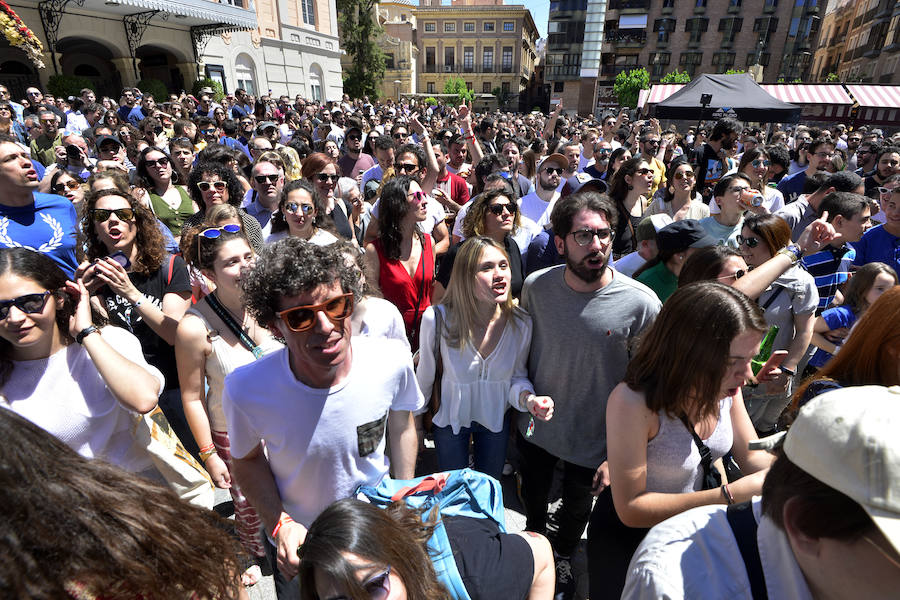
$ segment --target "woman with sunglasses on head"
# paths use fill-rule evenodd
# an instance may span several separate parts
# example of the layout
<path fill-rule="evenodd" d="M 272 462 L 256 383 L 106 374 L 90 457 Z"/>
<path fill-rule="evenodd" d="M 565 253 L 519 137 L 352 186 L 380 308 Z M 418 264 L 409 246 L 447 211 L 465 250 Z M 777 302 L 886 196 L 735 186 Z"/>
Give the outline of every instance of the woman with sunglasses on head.
<path fill-rule="evenodd" d="M 319 151 L 310 155 L 303 161 L 302 172 L 302 178 L 312 184 L 317 191 L 325 211 L 322 216 L 330 218 L 338 235 L 345 239 L 353 238 L 353 232 L 347 215 L 351 212 L 342 201 L 335 197 L 335 188 L 340 177 L 336 163 L 326 154 Z"/>
<path fill-rule="evenodd" d="M 408 338 L 413 351 L 418 349 L 419 326 L 425 309 L 431 305 L 431 299 L 435 262 L 431 237 L 419 231 L 418 224 L 427 218 L 426 198 L 417 181 L 401 174 L 384 184 L 380 198 L 380 225 L 377 239 L 366 246 L 366 258 L 374 277 L 374 284 L 380 288 L 385 298 L 394 303 L 403 316 Z"/>
<path fill-rule="evenodd" d="M 184 221 L 183 229 L 197 227 L 201 223 L 206 220 L 205 216 L 208 210 L 215 206 L 223 204 L 230 204 L 236 208 L 241 221 L 242 229 L 255 252 L 262 248 L 263 238 L 261 227 L 256 219 L 244 211 L 240 206 L 244 194 L 234 170 L 220 163 L 214 162 L 203 162 L 191 170 L 188 180 L 188 189 L 194 201 L 201 209 Z"/>
<path fill-rule="evenodd" d="M 698 220 L 709 216 L 710 211 L 708 206 L 702 202 L 700 195 L 696 191 L 696 177 L 692 165 L 684 160 L 677 160 L 672 163 L 667 171 L 666 177 L 667 183 L 665 187 L 657 193 L 646 211 L 645 215 L 662 214 L 667 214 L 675 221 L 690 219 Z"/>
<path fill-rule="evenodd" d="M 266 239 L 267 244 L 289 236 L 296 237 L 317 245 L 330 245 L 339 239 L 326 229 L 330 222 L 325 215 L 322 201 L 315 187 L 307 181 L 300 179 L 286 184 L 282 190 L 277 212 L 273 214 L 271 222 L 271 232 Z"/>
<path fill-rule="evenodd" d="M 334 600 L 350 598 L 364 600 L 451 600 L 456 597 L 440 581 L 427 543 L 440 517 L 465 591 L 472 600 L 551 600 L 554 592 L 554 567 L 551 547 L 545 537 L 532 532 L 501 533 L 493 521 L 463 516 L 439 516 L 410 508 L 401 502 L 396 502 L 383 509 L 355 498 L 347 498 L 331 504 L 312 523 L 300 552 L 300 597 L 304 600 Z"/>
<path fill-rule="evenodd" d="M 624 380 L 610 394 L 606 412 L 609 485 L 600 493 L 592 512 L 588 533 L 588 566 L 591 598 L 620 597 L 630 559 L 651 526 L 696 506 L 742 502 L 759 494 L 772 457 L 762 450 L 748 450 L 748 444 L 757 438 L 741 397 L 741 386 L 752 374 L 749 364 L 758 351 L 767 327 L 759 307 L 743 294 L 720 283 L 704 282 L 678 289 L 663 306 L 654 323 L 643 334 L 638 349 L 628 365 Z M 745 476 L 731 483 L 721 481 L 712 462 L 723 456 L 732 450 Z"/>
<path fill-rule="evenodd" d="M 233 224 L 218 226 L 203 222 L 196 228 L 187 228 L 181 245 L 189 266 L 200 271 L 216 289 L 190 308 L 178 324 L 175 342 L 175 351 L 184 412 L 204 465 L 217 487 L 229 490 L 234 501 L 236 528 L 244 549 L 250 556 L 258 558 L 265 555 L 265 549 L 259 536 L 260 519 L 232 479 L 230 447 L 222 401 L 225 377 L 235 369 L 282 347 L 269 330 L 261 326 L 245 312 L 239 282 L 242 271 L 250 266 L 254 253 L 240 226 Z M 245 583 L 251 585 L 258 581 L 260 574 L 257 566 L 245 572 Z"/>
<path fill-rule="evenodd" d="M 161 372 L 147 364 L 136 337 L 120 328 L 107 326 L 101 318 L 93 314 L 88 291 L 80 277 L 73 284 L 54 262 L 43 254 L 22 248 L 0 248 L 0 405 L 23 416 L 54 435 L 71 448 L 87 458 L 101 458 L 128 471 L 152 476 L 155 470 L 148 454 L 135 450 L 131 430 L 134 413 L 147 413 L 154 409 L 163 384 Z"/>
<path fill-rule="evenodd" d="M 615 234 L 612 251 L 615 259 L 637 250 L 637 240 L 633 232 L 641 219 L 648 201 L 647 197 L 652 186 L 654 172 L 647 161 L 637 157 L 624 162 L 611 179 L 608 192 L 608 196 L 615 204 L 618 210 L 618 220 L 614 228 Z"/>
<path fill-rule="evenodd" d="M 191 287 L 187 269 L 181 257 L 168 254 L 155 218 L 140 202 L 114 188 L 88 193 L 81 228 L 86 261 L 79 266 L 75 276 L 82 277 L 87 288 L 99 300 L 98 305 L 106 314 L 112 324 L 126 329 L 139 339 L 147 362 L 156 367 L 164 374 L 166 386 L 160 398 L 160 406 L 186 448 L 196 453 L 183 413 L 178 385 L 174 348 L 175 335 L 178 322 L 190 305 Z"/>
<path fill-rule="evenodd" d="M 427 309 L 422 317 L 421 336 L 422 349 L 416 375 L 424 396 L 431 397 L 436 375 L 437 361 L 441 362 L 443 374 L 440 379 L 440 405 L 433 417 L 433 431 L 439 471 L 461 469 L 468 466 L 470 437 L 474 444 L 474 468 L 500 480 L 505 460 L 510 424 L 509 406 L 545 421 L 553 416 L 553 401 L 548 397 L 536 396 L 527 375 L 526 363 L 531 343 L 532 326 L 530 316 L 517 308 L 511 293 L 511 261 L 502 243 L 486 236 L 476 236 L 462 243 L 457 253 L 448 288 L 439 305 Z M 434 355 L 435 335 L 439 335 L 439 357 Z M 494 200 L 509 202 L 508 196 L 497 194 Z"/>
<path fill-rule="evenodd" d="M 141 152 L 137 161 L 136 177 L 137 185 L 135 192 L 143 204 L 149 208 L 169 229 L 176 240 L 180 239 L 182 227 L 186 219 L 198 211 L 199 207 L 181 185 L 175 185 L 180 181 L 173 168 L 170 156 L 164 151 L 154 147 L 148 147 Z"/>
<path fill-rule="evenodd" d="M 513 236 L 522 225 L 522 219 L 517 201 L 504 189 L 495 189 L 478 195 L 471 202 L 463 222 L 463 239 L 479 236 L 488 237 L 503 247 L 510 259 L 509 264 L 511 279 L 510 290 L 512 298 L 519 299 L 524 281 L 521 250 Z M 436 303 L 442 299 L 450 282 L 456 255 L 460 248 L 460 243 L 450 248 L 440 262 L 439 268 L 435 276 L 435 282 L 432 300 Z"/>
<path fill-rule="evenodd" d="M 80 216 L 83 206 L 83 202 L 85 194 L 85 183 L 78 174 L 75 174 L 65 170 L 58 170 L 51 176 L 50 187 L 50 193 L 64 196 L 75 206 Z"/>
<path fill-rule="evenodd" d="M 757 431 L 762 435 L 773 431 L 782 412 L 789 402 L 794 384 L 798 383 L 797 367 L 805 358 L 813 333 L 819 296 L 813 277 L 800 266 L 792 266 L 774 281 L 757 299 L 758 304 L 762 307 L 767 324 L 779 328 L 772 350 L 787 350 L 787 355 L 780 367 L 782 373 L 771 381 L 754 386 L 744 386 L 744 396 L 748 412 Z M 751 215 L 745 218 L 741 234 L 738 239 L 740 250 L 749 268 L 754 269 L 772 258 L 778 252 L 790 244 L 790 228 L 782 219 L 773 215 Z"/>

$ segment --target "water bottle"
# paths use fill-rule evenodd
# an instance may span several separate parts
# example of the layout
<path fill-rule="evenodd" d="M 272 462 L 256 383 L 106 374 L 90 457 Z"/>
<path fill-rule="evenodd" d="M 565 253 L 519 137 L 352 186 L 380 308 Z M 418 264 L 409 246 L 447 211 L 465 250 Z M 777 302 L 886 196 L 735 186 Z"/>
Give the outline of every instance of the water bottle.
<path fill-rule="evenodd" d="M 759 352 L 751 361 L 751 368 L 754 375 L 758 374 L 761 369 L 771 356 L 773 350 L 774 342 L 779 330 L 778 326 L 773 325 L 768 331 L 762 342 Z"/>

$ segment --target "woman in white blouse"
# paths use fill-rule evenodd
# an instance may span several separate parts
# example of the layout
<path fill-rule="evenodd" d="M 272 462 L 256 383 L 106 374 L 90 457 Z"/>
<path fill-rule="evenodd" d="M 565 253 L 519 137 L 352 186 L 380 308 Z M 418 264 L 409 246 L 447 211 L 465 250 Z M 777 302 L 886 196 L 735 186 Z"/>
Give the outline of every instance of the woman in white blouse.
<path fill-rule="evenodd" d="M 516 306 L 510 294 L 511 276 L 508 257 L 502 245 L 489 238 L 479 236 L 467 240 L 459 250 L 446 294 L 439 305 L 427 308 L 422 318 L 417 378 L 425 398 L 429 397 L 435 383 L 436 361 L 434 350 L 436 311 L 440 311 L 440 397 L 440 406 L 433 418 L 433 433 L 439 470 L 461 469 L 468 465 L 469 439 L 474 439 L 474 468 L 499 479 L 504 465 L 510 420 L 506 410 L 511 406 L 542 420 L 549 420 L 553 413 L 553 400 L 548 397 L 535 395 L 527 374 L 526 364 L 532 335 L 531 317 Z"/>

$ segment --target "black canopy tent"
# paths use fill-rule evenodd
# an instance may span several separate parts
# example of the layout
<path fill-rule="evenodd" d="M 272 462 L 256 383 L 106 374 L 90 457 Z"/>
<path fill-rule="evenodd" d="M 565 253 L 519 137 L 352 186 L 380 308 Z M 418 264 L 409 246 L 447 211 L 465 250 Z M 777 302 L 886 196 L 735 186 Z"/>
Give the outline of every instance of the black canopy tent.
<path fill-rule="evenodd" d="M 796 105 L 784 102 L 771 95 L 761 87 L 747 74 L 720 75 L 710 74 L 702 74 L 665 100 L 656 104 L 651 112 L 656 118 L 694 120 L 732 116 L 743 121 L 762 122 L 795 122 L 799 120 L 802 108 Z M 701 97 L 708 94 L 712 97 L 705 109 Z"/>

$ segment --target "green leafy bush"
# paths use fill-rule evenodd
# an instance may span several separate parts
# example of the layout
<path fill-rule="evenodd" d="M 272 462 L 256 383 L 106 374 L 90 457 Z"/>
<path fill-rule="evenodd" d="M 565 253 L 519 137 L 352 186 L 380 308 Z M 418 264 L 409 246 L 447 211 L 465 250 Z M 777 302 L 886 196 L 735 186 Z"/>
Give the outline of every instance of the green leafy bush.
<path fill-rule="evenodd" d="M 81 89 L 88 88 L 93 89 L 93 83 L 87 78 L 78 76 L 57 74 L 49 77 L 47 89 L 50 93 L 56 97 L 62 97 L 66 98 L 70 96 L 78 97 L 81 93 Z"/>
<path fill-rule="evenodd" d="M 140 81 L 135 85 L 142 93 L 152 95 L 158 104 L 168 100 L 169 92 L 165 84 L 161 81 L 156 79 L 149 78 Z"/>
<path fill-rule="evenodd" d="M 224 89 L 221 83 L 209 78 L 202 78 L 193 83 L 192 93 L 195 97 L 199 97 L 200 90 L 205 87 L 210 87 L 213 91 L 213 102 L 221 102 L 224 97 Z"/>

